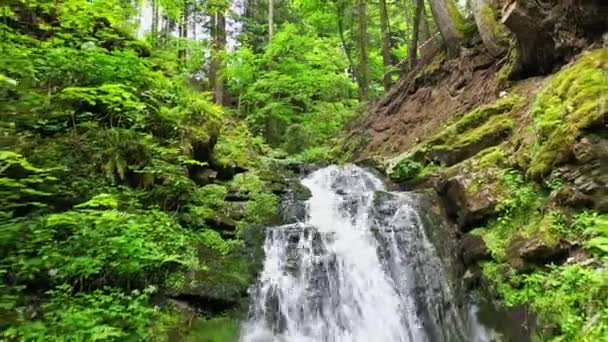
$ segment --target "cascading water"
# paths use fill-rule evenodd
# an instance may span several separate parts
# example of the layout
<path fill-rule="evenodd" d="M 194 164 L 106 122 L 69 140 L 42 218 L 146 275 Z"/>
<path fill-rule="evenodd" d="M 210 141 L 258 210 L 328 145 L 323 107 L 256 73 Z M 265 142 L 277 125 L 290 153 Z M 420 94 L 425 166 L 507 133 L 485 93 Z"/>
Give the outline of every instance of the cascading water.
<path fill-rule="evenodd" d="M 265 247 L 266 258 L 263 271 L 252 293 L 251 319 L 242 326 L 241 342 L 363 342 L 452 341 L 487 341 L 490 335 L 487 330 L 475 325 L 465 311 L 458 309 L 441 262 L 427 236 L 421 219 L 414 207 L 416 194 L 386 192 L 382 181 L 369 172 L 355 166 L 338 167 L 332 166 L 313 173 L 301 182 L 310 189 L 312 196 L 307 203 L 307 218 L 302 222 L 267 229 Z"/>

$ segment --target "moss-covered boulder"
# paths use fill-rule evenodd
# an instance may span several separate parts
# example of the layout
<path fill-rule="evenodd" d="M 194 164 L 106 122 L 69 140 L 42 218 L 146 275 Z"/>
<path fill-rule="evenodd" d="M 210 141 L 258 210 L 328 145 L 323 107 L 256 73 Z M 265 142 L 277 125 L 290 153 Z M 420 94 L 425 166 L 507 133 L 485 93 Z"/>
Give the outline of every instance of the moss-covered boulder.
<path fill-rule="evenodd" d="M 412 153 L 413 159 L 440 164 L 444 166 L 450 166 L 474 156 L 481 151 L 487 148 L 498 145 L 511 135 L 515 126 L 514 114 L 526 103 L 522 96 L 512 95 L 503 98 L 494 103 L 480 107 L 467 114 L 432 138 L 428 142 L 421 145 Z"/>
<path fill-rule="evenodd" d="M 608 113 L 608 107 L 606 97 L 608 93 L 608 49 L 604 48 L 585 53 L 574 63 L 565 67 L 548 81 L 541 92 L 537 97 L 529 113 L 534 121 L 528 132 L 532 137 L 528 143 L 522 144 L 518 151 L 518 158 L 519 166 L 527 170 L 528 174 L 533 177 L 538 178 L 548 175 L 553 168 L 570 160 L 573 156 L 573 147 L 581 137 L 586 130 L 605 130 L 604 121 Z"/>

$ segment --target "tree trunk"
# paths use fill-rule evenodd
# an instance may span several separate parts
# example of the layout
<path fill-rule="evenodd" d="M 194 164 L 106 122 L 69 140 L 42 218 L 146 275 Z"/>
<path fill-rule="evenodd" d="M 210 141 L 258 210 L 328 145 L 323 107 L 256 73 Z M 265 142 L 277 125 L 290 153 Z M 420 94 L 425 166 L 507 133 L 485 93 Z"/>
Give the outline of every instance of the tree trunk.
<path fill-rule="evenodd" d="M 415 65 L 417 60 L 417 56 L 419 41 L 419 35 L 421 23 L 421 18 L 422 12 L 424 5 L 424 0 L 417 0 L 416 7 L 415 7 L 413 23 L 412 37 L 410 41 L 408 56 L 410 69 L 413 69 Z"/>
<path fill-rule="evenodd" d="M 189 11 L 188 4 L 187 0 L 183 1 L 183 9 L 182 22 L 180 26 L 179 33 L 180 38 L 186 39 L 188 35 L 188 25 Z M 178 60 L 184 64 L 186 60 L 186 51 L 185 42 L 183 41 L 179 43 L 182 45 L 178 51 Z"/>
<path fill-rule="evenodd" d="M 383 83 L 386 92 L 390 89 L 392 81 L 392 74 L 391 69 L 392 69 L 390 45 L 390 29 L 388 19 L 388 15 L 387 11 L 386 0 L 380 0 L 379 4 L 380 6 L 380 12 L 381 30 L 383 42 L 382 49 L 383 63 L 385 74 L 384 72 Z"/>
<path fill-rule="evenodd" d="M 268 0 L 268 28 L 269 44 L 272 40 L 274 31 L 274 0 Z"/>
<path fill-rule="evenodd" d="M 490 54 L 496 57 L 503 55 L 506 51 L 509 44 L 508 39 L 508 32 L 506 27 L 502 23 L 497 20 L 496 9 L 496 5 L 493 0 L 472 0 L 471 6 L 477 27 L 481 38 L 484 45 Z"/>
<path fill-rule="evenodd" d="M 213 92 L 213 98 L 215 103 L 220 104 L 225 104 L 225 88 L 223 70 L 223 54 L 226 44 L 226 23 L 223 9 L 218 9 L 216 13 L 213 14 L 212 43 L 212 57 L 209 74 L 210 74 L 210 81 Z"/>
<path fill-rule="evenodd" d="M 155 46 L 157 45 L 159 29 L 159 0 L 152 0 L 152 22 L 151 29 L 152 41 L 152 45 Z"/>
<path fill-rule="evenodd" d="M 359 92 L 361 101 L 367 101 L 369 98 L 369 63 L 368 46 L 367 23 L 367 7 L 366 0 L 358 0 L 358 9 L 359 33 L 358 37 L 359 53 L 358 79 L 359 83 Z"/>
<path fill-rule="evenodd" d="M 425 7 L 424 4 L 424 0 L 422 0 L 422 4 L 423 4 L 422 8 L 420 24 L 419 29 L 419 41 L 424 42 L 431 38 L 431 33 Z"/>
<path fill-rule="evenodd" d="M 460 13 L 456 4 L 455 0 L 429 0 L 432 13 L 438 28 L 443 38 L 447 50 L 448 56 L 451 58 L 459 56 L 461 44 L 461 41 L 464 37 L 464 19 Z"/>
<path fill-rule="evenodd" d="M 517 42 L 515 56 L 510 79 L 548 73 L 552 71 L 556 65 L 566 62 L 591 43 L 601 41 L 606 25 L 606 15 L 604 9 L 603 1 L 597 0 L 593 1 L 555 0 L 533 1 L 509 0 L 503 8 L 502 17 L 502 23 L 515 35 Z"/>
<path fill-rule="evenodd" d="M 358 79 L 357 69 L 354 60 L 352 56 L 351 50 L 348 45 L 344 31 L 344 22 L 343 18 L 345 14 L 342 5 L 339 0 L 335 2 L 338 31 L 342 46 L 345 54 L 348 60 L 351 74 L 353 75 L 354 79 Z"/>
<path fill-rule="evenodd" d="M 537 5 L 527 4 L 523 6 L 518 2 L 514 2 L 504 8 L 502 19 L 502 23 L 517 37 L 517 59 L 516 64 L 513 68 L 513 72 L 517 74 L 540 73 L 544 73 L 549 72 L 556 58 L 555 44 L 550 33 L 542 24 L 544 17 L 549 14 L 545 12 Z"/>

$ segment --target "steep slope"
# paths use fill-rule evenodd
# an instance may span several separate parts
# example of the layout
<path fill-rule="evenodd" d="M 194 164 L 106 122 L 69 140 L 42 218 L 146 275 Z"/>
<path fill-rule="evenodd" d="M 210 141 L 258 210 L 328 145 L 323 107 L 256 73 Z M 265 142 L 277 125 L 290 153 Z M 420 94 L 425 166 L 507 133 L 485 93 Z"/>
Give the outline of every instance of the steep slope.
<path fill-rule="evenodd" d="M 600 341 L 608 335 L 608 263 L 608 125 L 608 50 L 595 44 L 552 74 L 508 83 L 496 72 L 504 61 L 495 61 L 478 48 L 459 59 L 447 61 L 439 56 L 401 80 L 387 96 L 372 107 L 368 116 L 353 124 L 343 148 L 353 153 L 354 159 L 375 164 L 405 189 L 431 188 L 443 197 L 447 211 L 459 228 L 463 275 L 470 287 L 487 289 L 508 306 L 524 305 L 537 315 L 538 327 L 536 333 L 541 339 Z"/>

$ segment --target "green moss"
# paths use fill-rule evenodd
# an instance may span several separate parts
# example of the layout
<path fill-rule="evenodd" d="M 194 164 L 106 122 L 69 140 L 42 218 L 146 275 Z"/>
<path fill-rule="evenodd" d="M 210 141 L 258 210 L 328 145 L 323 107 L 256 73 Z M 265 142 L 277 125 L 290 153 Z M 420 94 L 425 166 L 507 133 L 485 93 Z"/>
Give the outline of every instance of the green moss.
<path fill-rule="evenodd" d="M 456 29 L 461 39 L 470 34 L 474 29 L 474 25 L 467 22 L 460 12 L 456 3 L 456 1 L 452 0 L 446 0 L 447 7 L 448 13 L 452 18 Z"/>
<path fill-rule="evenodd" d="M 191 330 L 189 334 L 185 336 L 184 341 L 189 342 L 234 342 L 238 341 L 239 333 L 239 321 L 229 317 L 222 317 L 224 318 L 204 319 L 196 319 L 191 325 Z"/>
<path fill-rule="evenodd" d="M 529 159 L 528 172 L 532 177 L 541 177 L 550 172 L 551 168 L 567 159 L 571 149 L 583 130 L 595 124 L 601 123 L 608 110 L 606 95 L 608 91 L 608 49 L 600 49 L 585 54 L 575 63 L 562 70 L 551 79 L 538 96 L 531 109 L 530 114 L 534 120 L 532 133 L 534 137 L 532 145 L 525 148 L 520 153 L 530 154 L 521 160 Z"/>
<path fill-rule="evenodd" d="M 478 167 L 483 169 L 487 169 L 493 167 L 504 166 L 504 162 L 507 157 L 504 147 L 500 146 L 496 146 L 485 150 L 481 152 L 478 156 Z"/>
<path fill-rule="evenodd" d="M 508 52 L 507 58 L 507 62 L 501 67 L 497 73 L 496 77 L 497 77 L 498 84 L 502 86 L 506 84 L 518 71 L 519 51 L 517 48 L 510 48 Z"/>
<path fill-rule="evenodd" d="M 484 23 L 490 27 L 494 36 L 502 39 L 506 39 L 509 33 L 506 27 L 498 21 L 497 14 L 488 3 L 483 3 L 481 11 L 481 17 Z"/>
<path fill-rule="evenodd" d="M 512 131 L 515 125 L 514 119 L 512 113 L 519 109 L 524 104 L 524 99 L 517 95 L 513 95 L 500 99 L 492 104 L 480 107 L 465 115 L 457 122 L 449 126 L 443 131 L 430 140 L 426 147 L 428 151 L 436 150 L 449 151 L 461 149 L 467 146 L 473 145 L 485 138 L 500 132 L 508 132 Z"/>
<path fill-rule="evenodd" d="M 422 168 L 418 174 L 418 178 L 425 178 L 438 173 L 442 170 L 441 166 L 438 165 L 434 163 L 431 163 L 426 165 Z"/>

